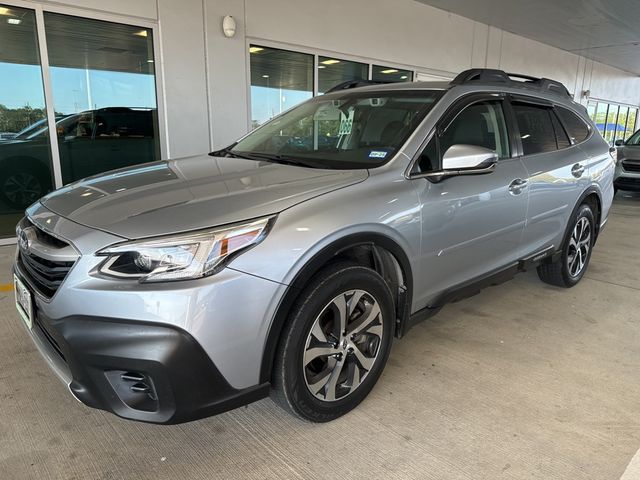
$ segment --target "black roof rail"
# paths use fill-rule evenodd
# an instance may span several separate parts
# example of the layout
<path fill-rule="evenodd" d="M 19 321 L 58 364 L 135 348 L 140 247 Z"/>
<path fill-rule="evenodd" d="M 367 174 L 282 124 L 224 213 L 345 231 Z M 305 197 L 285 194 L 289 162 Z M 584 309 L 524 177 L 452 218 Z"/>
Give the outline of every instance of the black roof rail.
<path fill-rule="evenodd" d="M 571 98 L 573 97 L 568 90 L 561 82 L 546 78 L 539 78 L 527 75 L 514 73 L 507 73 L 501 70 L 495 69 L 490 69 L 474 68 L 462 72 L 455 77 L 450 83 L 452 85 L 462 85 L 471 82 L 475 82 L 504 83 L 511 86 L 519 86 L 560 95 Z"/>
<path fill-rule="evenodd" d="M 335 86 L 326 91 L 325 93 L 333 93 L 333 92 L 345 90 L 367 86 L 385 84 L 391 83 L 390 82 L 367 80 L 349 80 L 351 81 L 346 81 Z"/>

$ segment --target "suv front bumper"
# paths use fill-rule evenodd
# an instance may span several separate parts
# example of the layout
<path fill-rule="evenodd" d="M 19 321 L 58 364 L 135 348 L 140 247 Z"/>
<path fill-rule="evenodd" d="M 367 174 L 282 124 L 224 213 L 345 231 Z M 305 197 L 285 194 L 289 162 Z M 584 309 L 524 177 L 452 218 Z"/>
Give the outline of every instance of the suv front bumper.
<path fill-rule="evenodd" d="M 38 348 L 77 399 L 88 406 L 112 412 L 123 418 L 147 422 L 167 424 L 180 423 L 220 413 L 265 397 L 269 394 L 269 383 L 242 389 L 233 388 L 190 334 L 180 329 L 164 325 L 143 323 L 120 319 L 77 316 L 54 320 L 37 311 L 31 334 Z"/>

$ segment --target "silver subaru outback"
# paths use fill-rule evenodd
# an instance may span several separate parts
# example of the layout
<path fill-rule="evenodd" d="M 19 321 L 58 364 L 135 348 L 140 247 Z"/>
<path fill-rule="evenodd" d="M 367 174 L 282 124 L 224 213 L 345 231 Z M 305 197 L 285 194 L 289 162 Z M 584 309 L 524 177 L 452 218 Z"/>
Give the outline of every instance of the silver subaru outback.
<path fill-rule="evenodd" d="M 525 269 L 536 268 L 542 281 L 561 287 L 575 286 L 585 274 L 596 238 L 605 224 L 612 201 L 615 161 L 582 106 L 573 102 L 564 85 L 551 80 L 509 75 L 497 70 L 475 69 L 463 72 L 451 83 L 417 83 L 372 85 L 344 84 L 280 115 L 227 148 L 205 156 L 151 163 L 85 179 L 53 192 L 31 206 L 17 228 L 18 244 L 14 268 L 17 309 L 43 357 L 80 402 L 130 419 L 158 423 L 177 423 L 212 415 L 271 395 L 276 402 L 305 419 L 322 422 L 337 418 L 357 406 L 370 392 L 385 366 L 392 342 L 447 303 L 470 296 Z"/>

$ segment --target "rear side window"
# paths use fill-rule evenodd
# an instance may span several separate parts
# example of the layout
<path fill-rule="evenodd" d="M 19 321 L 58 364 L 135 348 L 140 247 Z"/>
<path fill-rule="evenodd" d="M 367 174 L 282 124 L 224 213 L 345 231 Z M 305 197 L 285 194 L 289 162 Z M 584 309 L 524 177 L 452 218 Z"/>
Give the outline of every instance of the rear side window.
<path fill-rule="evenodd" d="M 550 108 L 531 104 L 522 104 L 514 103 L 513 107 L 520 133 L 524 155 L 530 155 L 547 152 L 551 152 L 557 150 L 556 132 L 554 130 L 551 116 L 552 112 Z"/>
<path fill-rule="evenodd" d="M 579 118 L 576 114 L 565 108 L 561 107 L 556 107 L 556 111 L 561 120 L 564 124 L 568 132 L 574 143 L 579 143 L 585 140 L 589 134 L 589 129 L 585 122 Z"/>

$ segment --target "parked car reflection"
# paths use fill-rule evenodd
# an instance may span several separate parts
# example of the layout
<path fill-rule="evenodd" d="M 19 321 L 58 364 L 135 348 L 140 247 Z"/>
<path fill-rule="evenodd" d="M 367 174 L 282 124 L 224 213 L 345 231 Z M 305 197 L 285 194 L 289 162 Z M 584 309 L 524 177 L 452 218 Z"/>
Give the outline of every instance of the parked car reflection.
<path fill-rule="evenodd" d="M 139 109 L 123 107 L 109 107 L 56 118 L 56 125 L 63 182 L 67 183 L 102 172 L 127 166 L 152 161 L 159 157 L 158 147 L 155 139 L 156 109 Z M 49 133 L 46 120 L 40 120 L 10 139 L 0 142 L 0 200 L 12 209 L 22 210 L 52 189 L 53 183 L 50 172 Z"/>

